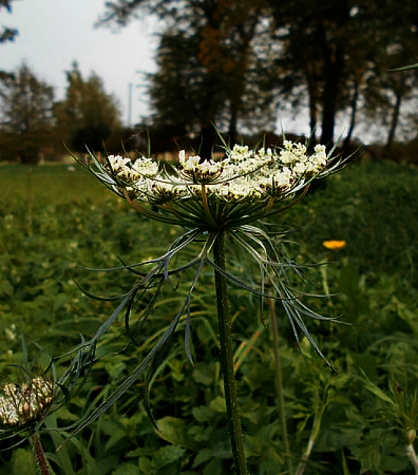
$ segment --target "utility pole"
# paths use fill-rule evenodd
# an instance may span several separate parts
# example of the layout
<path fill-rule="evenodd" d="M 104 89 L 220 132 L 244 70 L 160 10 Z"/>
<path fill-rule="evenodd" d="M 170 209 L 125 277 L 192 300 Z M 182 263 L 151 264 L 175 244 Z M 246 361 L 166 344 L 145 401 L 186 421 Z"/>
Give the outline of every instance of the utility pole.
<path fill-rule="evenodd" d="M 127 122 L 128 127 L 131 127 L 132 125 L 132 98 L 133 84 L 131 83 L 129 83 L 128 88 L 128 124 Z"/>

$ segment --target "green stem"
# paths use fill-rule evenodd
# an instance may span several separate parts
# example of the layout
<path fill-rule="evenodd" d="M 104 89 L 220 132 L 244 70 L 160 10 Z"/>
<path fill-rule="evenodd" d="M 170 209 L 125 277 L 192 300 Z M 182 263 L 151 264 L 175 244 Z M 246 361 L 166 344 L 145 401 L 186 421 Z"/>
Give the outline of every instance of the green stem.
<path fill-rule="evenodd" d="M 418 460 L 413 444 L 409 444 L 408 446 L 407 444 L 407 455 L 413 466 L 414 466 L 415 472 L 416 475 L 418 474 Z"/>
<path fill-rule="evenodd" d="M 50 475 L 50 471 L 41 442 L 39 438 L 38 434 L 35 433 L 31 436 L 30 441 L 36 462 L 37 471 L 41 475 Z"/>
<path fill-rule="evenodd" d="M 322 419 L 325 410 L 327 405 L 327 401 L 323 401 L 319 410 L 315 415 L 312 429 L 308 444 L 304 454 L 297 468 L 295 475 L 303 475 L 308 461 L 315 443 L 319 435 L 321 427 Z"/>
<path fill-rule="evenodd" d="M 279 337 L 276 317 L 275 314 L 275 300 L 270 300 L 270 316 L 273 338 L 273 350 L 275 367 L 276 381 L 276 390 L 280 420 L 282 429 L 282 436 L 288 469 L 290 474 L 294 474 L 293 467 L 293 460 L 291 454 L 286 418 L 285 401 L 283 391 L 283 379 L 281 359 L 279 344 Z"/>
<path fill-rule="evenodd" d="M 28 172 L 27 189 L 27 225 L 28 233 L 31 237 L 33 230 L 33 182 L 32 178 L 33 172 L 33 167 L 31 166 Z"/>
<path fill-rule="evenodd" d="M 220 340 L 220 360 L 223 377 L 230 439 L 236 475 L 247 475 L 246 461 L 244 449 L 242 431 L 237 399 L 233 361 L 233 357 L 231 327 L 231 318 L 229 313 L 227 280 L 225 276 L 220 273 L 215 271 L 215 284 Z M 217 235 L 213 248 L 215 264 L 222 270 L 226 270 L 225 243 L 225 237 L 224 232 L 220 231 Z"/>

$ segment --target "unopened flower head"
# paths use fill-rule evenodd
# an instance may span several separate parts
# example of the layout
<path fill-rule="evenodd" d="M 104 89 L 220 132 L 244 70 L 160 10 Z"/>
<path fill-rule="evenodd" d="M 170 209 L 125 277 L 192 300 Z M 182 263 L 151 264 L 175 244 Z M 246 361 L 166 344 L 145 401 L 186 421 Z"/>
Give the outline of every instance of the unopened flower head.
<path fill-rule="evenodd" d="M 180 151 L 177 165 L 160 166 L 150 158 L 143 157 L 133 160 L 120 156 L 109 155 L 104 166 L 93 156 L 95 166 L 93 170 L 102 182 L 135 205 L 139 211 L 151 218 L 171 223 L 210 229 L 221 229 L 251 222 L 272 214 L 275 203 L 292 198 L 299 192 L 304 191 L 312 180 L 328 174 L 331 160 L 323 145 L 316 145 L 312 153 L 308 153 L 306 145 L 285 140 L 282 148 L 273 149 L 269 148 L 250 149 L 248 146 L 236 145 L 231 149 L 226 149 L 224 159 L 203 159 L 198 155 Z M 235 206 L 245 204 L 249 205 L 243 212 L 242 219 L 237 221 L 238 213 L 233 213 L 234 219 L 230 219 Z M 148 204 L 158 207 L 158 213 L 151 210 Z"/>
<path fill-rule="evenodd" d="M 31 422 L 41 420 L 53 402 L 55 389 L 53 383 L 40 377 L 37 377 L 28 382 L 24 383 L 20 385 L 11 383 L 4 385 L 2 389 L 2 395 L 0 395 L 0 426 L 7 427 L 24 426 Z"/>

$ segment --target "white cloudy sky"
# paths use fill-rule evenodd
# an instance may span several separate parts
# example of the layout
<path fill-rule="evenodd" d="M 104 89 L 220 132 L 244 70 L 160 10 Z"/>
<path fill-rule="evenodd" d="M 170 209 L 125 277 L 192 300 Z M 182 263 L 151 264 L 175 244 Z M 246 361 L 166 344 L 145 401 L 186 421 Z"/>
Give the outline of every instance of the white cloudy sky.
<path fill-rule="evenodd" d="M 132 91 L 132 123 L 138 122 L 140 116 L 145 116 L 148 112 L 143 72 L 152 72 L 155 67 L 153 57 L 157 43 L 156 32 L 158 26 L 155 20 L 149 17 L 134 21 L 128 26 L 115 32 L 114 28 L 105 27 L 95 28 L 94 24 L 104 11 L 104 0 L 17 0 L 12 2 L 12 15 L 4 9 L 0 10 L 0 25 L 19 29 L 19 35 L 13 43 L 3 44 L 0 49 L 0 70 L 15 70 L 24 60 L 38 77 L 55 87 L 56 99 L 63 98 L 66 84 L 65 71 L 70 69 L 72 62 L 76 60 L 83 75 L 87 76 L 93 71 L 101 77 L 104 83 L 106 92 L 114 94 L 119 99 L 124 123 L 128 121 L 129 84 L 133 84 Z"/>

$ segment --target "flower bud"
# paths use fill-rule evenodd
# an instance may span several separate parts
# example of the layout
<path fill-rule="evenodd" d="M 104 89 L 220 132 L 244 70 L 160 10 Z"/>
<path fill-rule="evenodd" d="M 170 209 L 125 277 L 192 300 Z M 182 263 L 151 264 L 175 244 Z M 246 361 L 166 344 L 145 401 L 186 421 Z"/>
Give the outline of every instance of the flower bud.
<path fill-rule="evenodd" d="M 412 428 L 407 428 L 404 433 L 405 441 L 407 445 L 412 445 L 416 437 L 416 430 Z"/>

